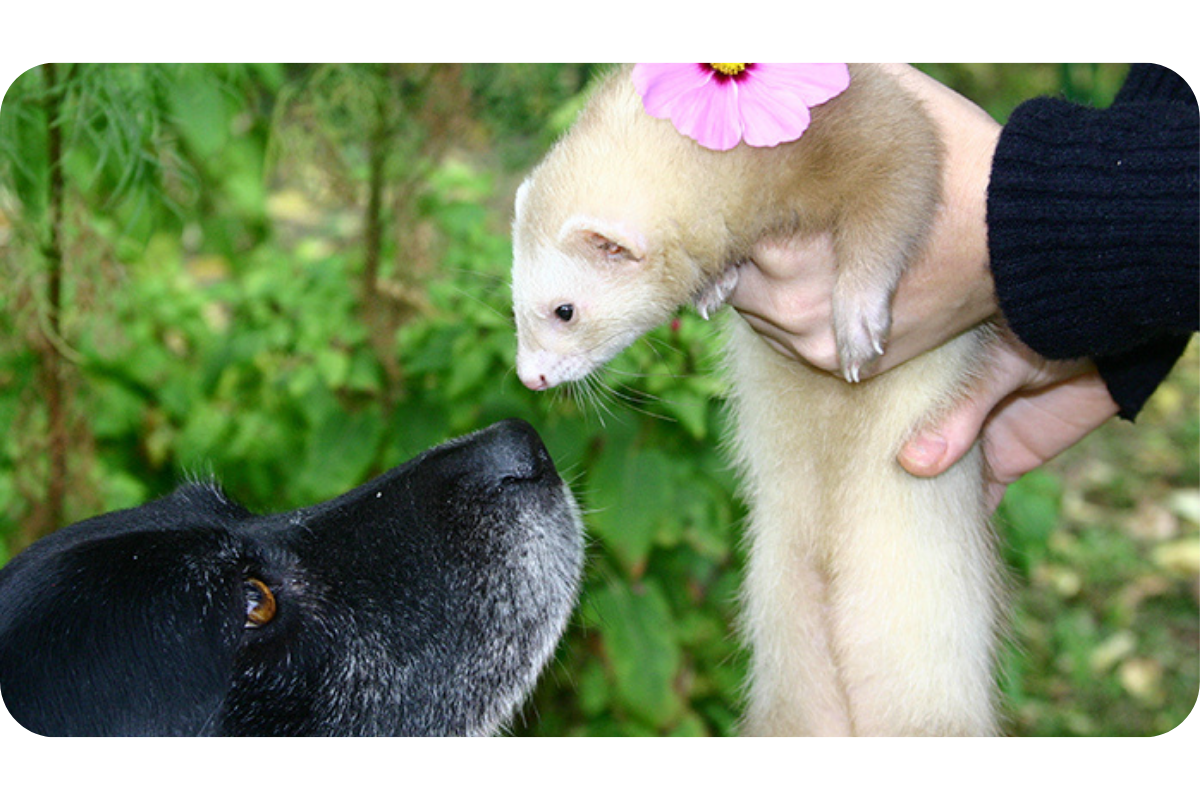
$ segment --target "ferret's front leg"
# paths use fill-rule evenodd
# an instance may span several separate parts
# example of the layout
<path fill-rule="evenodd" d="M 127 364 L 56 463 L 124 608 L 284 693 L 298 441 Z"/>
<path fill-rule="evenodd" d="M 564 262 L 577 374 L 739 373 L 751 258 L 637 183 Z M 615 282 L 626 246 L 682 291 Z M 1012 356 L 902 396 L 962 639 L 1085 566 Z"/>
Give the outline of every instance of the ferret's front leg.
<path fill-rule="evenodd" d="M 844 221 L 835 238 L 837 273 L 832 295 L 833 324 L 838 355 L 844 377 L 851 382 L 857 382 L 863 377 L 863 369 L 883 354 L 891 328 L 891 300 L 901 276 L 915 249 L 911 236 L 896 228 L 899 223 L 880 226 L 875 218 L 861 219 L 851 218 Z M 904 224 L 917 224 L 907 220 Z"/>
<path fill-rule="evenodd" d="M 833 227 L 837 270 L 832 296 L 834 330 L 840 363 L 846 380 L 857 382 L 864 376 L 863 369 L 884 353 L 891 327 L 891 301 L 903 274 L 919 256 L 928 238 L 937 210 L 940 177 L 937 170 L 917 157 L 889 165 L 887 175 L 851 195 Z"/>
<path fill-rule="evenodd" d="M 865 278 L 839 276 L 832 297 L 835 340 L 843 375 L 847 381 L 858 382 L 863 376 L 863 369 L 883 354 L 891 326 L 890 303 L 895 284 L 894 280 L 874 284 L 875 276 Z M 878 280 L 886 280 L 886 276 L 879 276 Z"/>

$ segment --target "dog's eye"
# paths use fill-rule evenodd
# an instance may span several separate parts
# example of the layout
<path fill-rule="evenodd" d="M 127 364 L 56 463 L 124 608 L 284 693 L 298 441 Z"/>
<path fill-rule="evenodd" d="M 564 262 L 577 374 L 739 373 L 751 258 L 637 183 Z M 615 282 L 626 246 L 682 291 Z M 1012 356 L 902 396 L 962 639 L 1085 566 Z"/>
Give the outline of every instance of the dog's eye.
<path fill-rule="evenodd" d="M 274 618 L 276 611 L 276 602 L 272 592 L 264 583 L 254 578 L 246 578 L 244 584 L 246 616 L 244 626 L 248 628 L 257 628 L 269 622 Z"/>

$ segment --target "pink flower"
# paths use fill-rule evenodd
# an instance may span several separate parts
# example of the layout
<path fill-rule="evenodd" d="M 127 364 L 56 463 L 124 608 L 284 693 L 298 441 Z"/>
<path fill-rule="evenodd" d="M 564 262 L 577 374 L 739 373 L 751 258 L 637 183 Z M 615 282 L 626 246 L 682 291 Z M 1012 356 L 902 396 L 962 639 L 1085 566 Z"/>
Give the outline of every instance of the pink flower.
<path fill-rule="evenodd" d="M 669 118 L 680 132 L 710 149 L 728 151 L 744 140 L 749 146 L 768 147 L 799 138 L 811 123 L 810 109 L 841 93 L 849 86 L 849 73 L 846 64 L 636 64 L 631 77 L 648 113 L 659 118 Z"/>

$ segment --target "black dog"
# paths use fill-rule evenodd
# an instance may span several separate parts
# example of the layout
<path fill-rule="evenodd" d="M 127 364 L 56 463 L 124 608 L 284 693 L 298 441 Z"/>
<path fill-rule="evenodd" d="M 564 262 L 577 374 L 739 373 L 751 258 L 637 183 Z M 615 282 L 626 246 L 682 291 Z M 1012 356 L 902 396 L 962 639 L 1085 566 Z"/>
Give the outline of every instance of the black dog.
<path fill-rule="evenodd" d="M 439 447 L 334 500 L 293 512 L 260 517 L 231 502 L 213 485 L 191 484 L 156 502 L 76 523 L 37 542 L 0 571 L 0 692 L 12 716 L 29 730 L 46 735 L 473 735 L 493 733 L 518 706 L 552 652 L 575 600 L 582 560 L 582 537 L 576 507 L 536 433 L 524 422 L 511 420 Z"/>

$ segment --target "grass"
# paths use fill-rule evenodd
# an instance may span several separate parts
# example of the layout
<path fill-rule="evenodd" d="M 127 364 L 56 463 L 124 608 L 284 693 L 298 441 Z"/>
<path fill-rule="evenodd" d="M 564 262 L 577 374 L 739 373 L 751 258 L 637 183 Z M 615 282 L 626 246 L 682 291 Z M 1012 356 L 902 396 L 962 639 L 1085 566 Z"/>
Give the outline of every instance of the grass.
<path fill-rule="evenodd" d="M 1022 509 L 1002 507 L 1000 520 L 1006 539 L 1017 582 L 1013 623 L 1013 646 L 1005 661 L 1005 689 L 1009 700 L 1010 732 L 1015 735 L 1156 735 L 1171 730 L 1190 714 L 1196 703 L 1200 672 L 1200 464 L 1200 350 L 1195 341 L 1133 425 L 1115 419 L 1011 490 L 1021 498 Z M 1024 531 L 1013 530 L 1014 516 L 1027 525 Z M 1038 517 L 1039 503 L 1048 525 Z"/>

